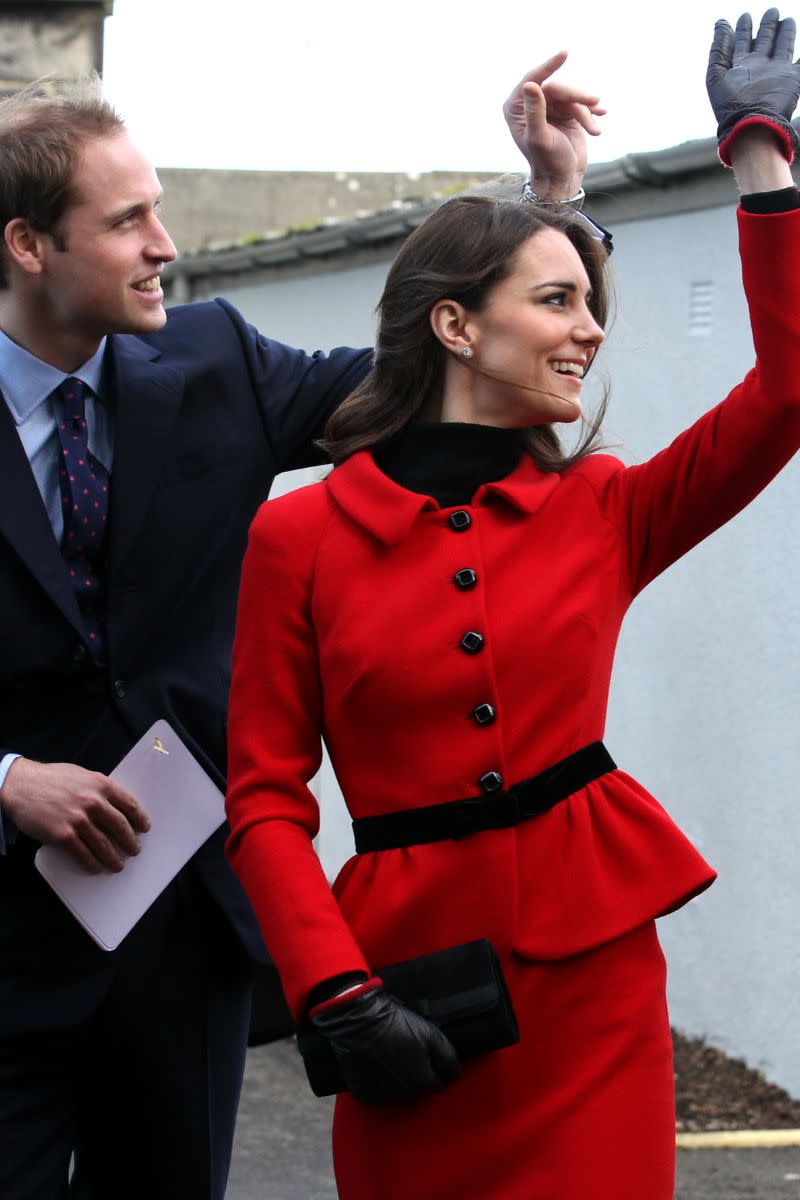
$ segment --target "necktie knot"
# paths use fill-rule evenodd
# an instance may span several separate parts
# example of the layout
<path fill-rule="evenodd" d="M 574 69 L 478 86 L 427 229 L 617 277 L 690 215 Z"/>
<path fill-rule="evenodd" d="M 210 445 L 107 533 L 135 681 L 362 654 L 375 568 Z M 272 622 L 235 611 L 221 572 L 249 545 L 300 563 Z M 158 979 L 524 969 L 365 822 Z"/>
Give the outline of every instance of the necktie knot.
<path fill-rule="evenodd" d="M 68 377 L 59 386 L 57 390 L 61 398 L 65 420 L 70 420 L 75 424 L 86 420 L 86 397 L 88 390 L 85 384 L 80 380 L 74 377 Z"/>

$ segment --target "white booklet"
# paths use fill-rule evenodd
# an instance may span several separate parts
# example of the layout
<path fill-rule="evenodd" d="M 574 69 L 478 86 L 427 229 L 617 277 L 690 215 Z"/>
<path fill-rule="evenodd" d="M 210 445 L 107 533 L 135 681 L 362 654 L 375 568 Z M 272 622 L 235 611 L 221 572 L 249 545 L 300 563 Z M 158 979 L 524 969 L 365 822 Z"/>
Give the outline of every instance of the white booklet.
<path fill-rule="evenodd" d="M 140 836 L 141 852 L 127 859 L 121 872 L 91 875 L 66 852 L 55 846 L 41 846 L 35 857 L 35 866 L 90 936 L 105 950 L 114 950 L 176 874 L 225 819 L 223 795 L 165 720 L 159 720 L 133 747 L 109 776 L 129 790 L 150 816 L 150 830 Z"/>

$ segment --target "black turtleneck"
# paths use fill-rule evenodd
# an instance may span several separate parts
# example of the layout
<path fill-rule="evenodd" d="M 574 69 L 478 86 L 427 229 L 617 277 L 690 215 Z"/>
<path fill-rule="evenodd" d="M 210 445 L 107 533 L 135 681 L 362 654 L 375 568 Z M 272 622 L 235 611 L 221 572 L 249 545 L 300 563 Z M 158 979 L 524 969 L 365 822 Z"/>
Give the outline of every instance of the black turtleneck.
<path fill-rule="evenodd" d="M 523 451 L 520 430 L 483 425 L 451 422 L 415 422 L 408 424 L 388 441 L 376 447 L 373 452 L 376 464 L 392 480 L 408 490 L 434 497 L 443 508 L 468 503 L 482 484 L 504 478 L 516 467 Z"/>

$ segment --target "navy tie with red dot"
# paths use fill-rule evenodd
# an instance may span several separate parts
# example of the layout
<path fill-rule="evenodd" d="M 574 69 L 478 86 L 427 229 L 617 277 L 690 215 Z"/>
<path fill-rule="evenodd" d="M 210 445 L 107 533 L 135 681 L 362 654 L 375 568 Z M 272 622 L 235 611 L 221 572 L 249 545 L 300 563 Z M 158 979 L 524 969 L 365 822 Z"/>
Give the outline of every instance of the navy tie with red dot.
<path fill-rule="evenodd" d="M 104 646 L 103 618 L 105 603 L 105 578 L 104 553 L 109 501 L 109 472 L 89 450 L 85 403 L 89 389 L 81 380 L 69 377 L 55 390 L 63 405 L 63 419 L 58 423 L 61 446 L 59 477 L 64 523 L 64 533 L 61 547 L 72 585 L 87 627 L 89 644 L 96 658 L 102 658 Z"/>

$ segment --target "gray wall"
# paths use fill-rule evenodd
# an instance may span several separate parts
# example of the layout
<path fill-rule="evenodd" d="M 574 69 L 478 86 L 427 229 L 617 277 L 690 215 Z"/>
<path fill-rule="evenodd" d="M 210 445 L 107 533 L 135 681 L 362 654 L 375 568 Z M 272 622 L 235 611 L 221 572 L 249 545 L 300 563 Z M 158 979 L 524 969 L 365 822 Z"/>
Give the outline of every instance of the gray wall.
<path fill-rule="evenodd" d="M 374 339 L 376 323 L 374 311 L 380 297 L 389 262 L 383 262 L 354 269 L 282 279 L 274 284 L 227 286 L 224 293 L 258 328 L 271 337 L 311 351 L 319 349 L 328 350 L 337 345 L 371 345 Z"/>
<path fill-rule="evenodd" d="M 672 1022 L 757 1066 L 796 1095 L 800 1095 L 800 1040 L 793 1020 L 800 954 L 795 934 L 799 899 L 796 802 L 800 576 L 797 563 L 800 474 L 793 463 L 760 499 L 645 591 L 628 620 L 618 652 L 606 742 L 619 763 L 651 789 L 721 874 L 707 895 L 660 923 L 670 967 Z M 608 430 L 627 462 L 648 457 L 726 393 L 752 363 L 752 346 L 740 289 L 734 212 L 730 207 L 614 224 L 617 248 L 613 261 L 619 292 L 618 318 L 602 356 L 614 383 Z M 385 266 L 376 266 L 227 292 L 265 332 L 309 349 L 369 341 Z M 319 786 L 325 821 L 319 852 L 331 872 L 349 852 L 348 825 L 328 775 Z M 693 284 L 696 288 L 693 329 L 689 329 Z"/>

